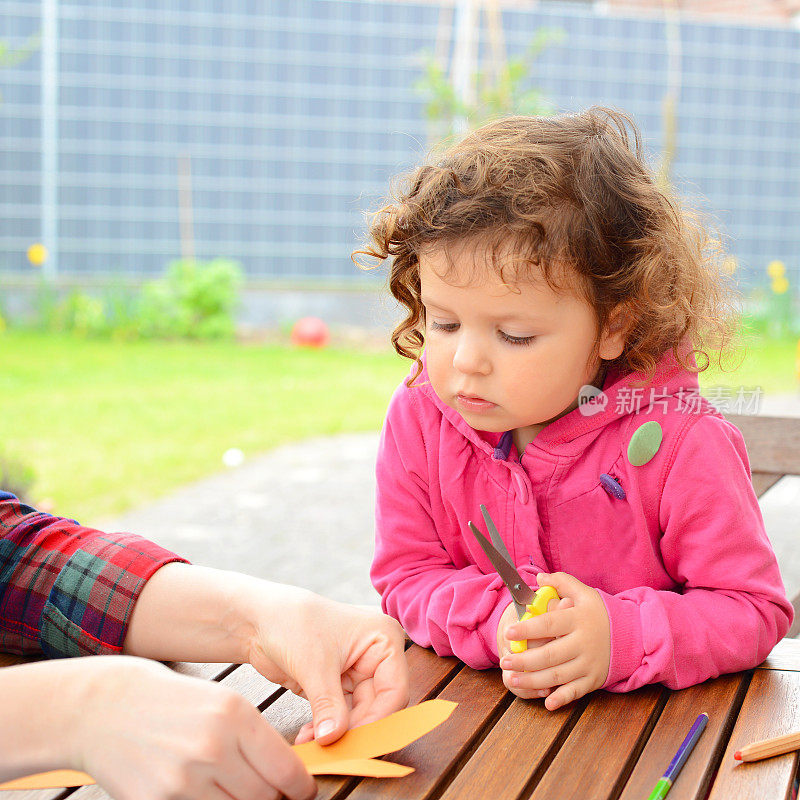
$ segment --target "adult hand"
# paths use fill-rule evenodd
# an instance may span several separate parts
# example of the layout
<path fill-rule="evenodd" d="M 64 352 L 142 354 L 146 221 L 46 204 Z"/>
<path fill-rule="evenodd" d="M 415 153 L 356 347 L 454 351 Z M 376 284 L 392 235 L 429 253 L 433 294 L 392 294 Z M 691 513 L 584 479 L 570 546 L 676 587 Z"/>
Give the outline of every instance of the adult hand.
<path fill-rule="evenodd" d="M 305 800 L 316 795 L 315 783 L 288 744 L 241 695 L 215 683 L 179 675 L 156 662 L 122 656 L 82 658 L 86 690 L 77 694 L 76 728 L 70 736 L 74 750 L 68 762 L 89 773 L 117 800 L 140 800 L 144 798 L 191 798 L 199 800 L 251 800 L 285 795 L 293 800 Z"/>
<path fill-rule="evenodd" d="M 266 609 L 275 607 L 275 600 L 264 596 L 263 615 L 251 617 L 255 627 L 249 650 L 249 662 L 266 677 L 307 698 L 311 706 L 313 721 L 302 728 L 295 741 L 301 743 L 314 738 L 322 744 L 327 744 L 339 738 L 347 729 L 379 719 L 407 705 L 409 696 L 408 669 L 404 651 L 405 639 L 402 629 L 395 620 L 375 610 L 340 603 L 294 587 L 282 586 L 279 615 Z M 268 594 L 274 593 L 273 587 L 265 587 Z"/>
<path fill-rule="evenodd" d="M 518 622 L 506 628 L 506 635 L 513 639 L 550 639 L 547 643 L 519 654 L 507 654 L 501 660 L 501 667 L 509 673 L 510 689 L 520 697 L 535 697 L 539 691 L 557 686 L 546 698 L 545 705 L 549 710 L 555 710 L 602 686 L 607 678 L 610 662 L 610 625 L 607 612 L 599 592 L 567 574 L 562 572 L 551 574 L 540 573 L 537 577 L 538 586 L 553 585 L 563 600 L 570 600 L 573 607 L 567 608 L 562 607 L 524 622 Z"/>
<path fill-rule="evenodd" d="M 350 727 L 376 720 L 405 706 L 408 701 L 408 669 L 404 653 L 404 634 L 397 622 L 375 610 L 336 602 L 295 586 L 274 583 L 238 573 L 172 562 L 159 569 L 147 582 L 135 606 L 124 645 L 126 653 L 161 660 L 250 663 L 267 678 L 309 698 L 315 725 L 303 727 L 296 741 L 303 742 L 315 736 L 324 745 L 336 740 Z"/>

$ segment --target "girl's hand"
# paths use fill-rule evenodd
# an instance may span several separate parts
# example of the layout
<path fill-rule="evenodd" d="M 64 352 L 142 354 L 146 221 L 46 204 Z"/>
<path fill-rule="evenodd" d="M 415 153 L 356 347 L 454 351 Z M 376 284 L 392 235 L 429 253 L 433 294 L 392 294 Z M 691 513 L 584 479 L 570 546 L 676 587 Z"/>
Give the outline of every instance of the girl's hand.
<path fill-rule="evenodd" d="M 212 800 L 290 797 L 294 800 L 312 798 L 316 792 L 315 783 L 290 747 L 249 702 L 233 691 L 209 681 L 179 675 L 155 662 L 122 656 L 103 656 L 81 659 L 83 691 L 73 686 L 76 722 L 69 736 L 74 750 L 68 761 L 89 773 L 117 800 L 139 800 L 143 798 L 189 797 Z"/>
<path fill-rule="evenodd" d="M 504 611 L 499 621 L 497 633 L 498 651 L 502 667 L 504 657 L 511 656 L 510 642 L 517 638 L 508 634 L 508 628 L 519 623 L 519 619 L 515 605 L 513 601 Z M 509 670 L 503 668 L 503 681 L 507 688 L 515 694 L 526 699 L 537 697 L 546 697 L 551 691 L 551 687 L 544 687 L 530 692 L 512 684 L 513 673 Z M 572 606 L 572 600 L 568 598 L 562 598 L 558 601 L 552 600 L 548 602 L 548 613 L 557 608 L 568 608 Z M 550 639 L 532 639 L 527 642 L 528 649 L 541 647 Z"/>
<path fill-rule="evenodd" d="M 538 647 L 522 653 L 504 655 L 500 666 L 509 673 L 511 691 L 521 697 L 538 697 L 538 692 L 557 686 L 546 698 L 545 705 L 549 710 L 555 710 L 602 686 L 608 676 L 611 648 L 609 619 L 602 599 L 597 591 L 565 573 L 537 574 L 538 586 L 553 585 L 563 600 L 571 601 L 573 608 L 560 607 L 525 622 L 518 622 L 506 628 L 505 635 L 511 639 L 527 639 L 550 640 Z"/>
<path fill-rule="evenodd" d="M 404 651 L 405 639 L 402 629 L 395 620 L 373 609 L 343 604 L 304 590 L 282 586 L 280 603 L 265 597 L 262 614 L 258 615 L 258 604 L 251 606 L 251 616 L 255 629 L 249 649 L 249 662 L 267 678 L 309 699 L 314 720 L 299 731 L 296 744 L 315 739 L 322 744 L 329 744 L 339 738 L 347 729 L 379 719 L 406 706 L 409 698 L 409 675 Z"/>

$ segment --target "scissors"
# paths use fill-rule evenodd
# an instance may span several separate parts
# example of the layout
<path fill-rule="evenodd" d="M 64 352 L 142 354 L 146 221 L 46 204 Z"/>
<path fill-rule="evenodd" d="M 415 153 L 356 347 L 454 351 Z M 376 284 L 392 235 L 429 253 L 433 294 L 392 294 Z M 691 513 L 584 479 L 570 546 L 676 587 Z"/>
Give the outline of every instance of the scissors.
<path fill-rule="evenodd" d="M 470 520 L 467 524 L 470 529 L 510 592 L 521 622 L 545 613 L 550 600 L 558 600 L 559 596 L 555 588 L 548 586 L 542 587 L 535 591 L 527 585 L 515 568 L 505 545 L 485 505 L 481 503 L 480 508 L 491 539 L 491 543 Z M 511 652 L 516 653 L 527 651 L 527 640 L 510 642 Z"/>

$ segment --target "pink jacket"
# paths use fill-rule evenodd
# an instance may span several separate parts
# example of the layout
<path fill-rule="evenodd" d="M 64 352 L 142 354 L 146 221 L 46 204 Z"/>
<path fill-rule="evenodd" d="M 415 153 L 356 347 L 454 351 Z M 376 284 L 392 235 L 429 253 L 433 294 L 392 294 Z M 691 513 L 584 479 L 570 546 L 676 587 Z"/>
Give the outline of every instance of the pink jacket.
<path fill-rule="evenodd" d="M 454 655 L 476 669 L 497 666 L 496 628 L 511 596 L 466 526 L 468 520 L 482 522 L 479 505 L 485 502 L 522 577 L 534 587 L 537 572 L 565 571 L 600 591 L 611 625 L 611 662 L 605 688 L 622 692 L 656 681 L 676 689 L 759 664 L 788 629 L 793 616 L 751 483 L 749 462 L 741 432 L 698 395 L 698 380 L 666 355 L 651 383 L 642 390 L 630 385 L 638 375 L 608 372 L 603 389 L 608 399 L 605 410 L 586 416 L 578 408 L 546 427 L 517 459 L 508 435 L 476 431 L 433 393 L 424 371 L 414 388 L 398 387 L 390 402 L 377 459 L 376 546 L 371 576 L 386 613 L 396 617 L 413 640 L 443 655 Z M 630 464 L 626 451 L 634 430 L 655 419 L 663 430 L 663 442 L 654 457 L 641 467 Z M 605 473 L 624 489 L 625 499 L 614 497 L 599 479 Z"/>

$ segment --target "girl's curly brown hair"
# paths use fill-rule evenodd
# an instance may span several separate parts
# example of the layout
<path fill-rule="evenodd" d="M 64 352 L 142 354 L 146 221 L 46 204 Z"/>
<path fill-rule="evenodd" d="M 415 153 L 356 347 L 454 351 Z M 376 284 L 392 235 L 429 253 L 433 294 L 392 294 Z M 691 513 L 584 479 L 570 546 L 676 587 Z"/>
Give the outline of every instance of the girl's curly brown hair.
<path fill-rule="evenodd" d="M 416 362 L 417 372 L 407 383 L 411 386 L 422 369 L 420 357 L 424 341 L 424 310 L 420 296 L 419 254 L 424 250 L 475 241 L 490 247 L 493 267 L 502 279 L 508 245 L 512 242 L 514 253 L 555 291 L 576 291 L 596 310 L 597 344 L 615 309 L 623 308 L 627 334 L 624 352 L 609 365 L 645 375 L 644 382 L 651 381 L 658 361 L 669 348 L 684 368 L 700 373 L 710 365 L 709 348 L 722 352 L 732 343 L 737 326 L 736 293 L 720 266 L 722 255 L 718 240 L 712 239 L 697 213 L 684 208 L 654 181 L 643 162 L 640 134 L 630 117 L 616 110 L 595 107 L 580 113 L 548 117 L 508 117 L 486 124 L 449 148 L 437 160 L 414 169 L 394 199 L 371 217 L 368 245 L 352 254 L 390 261 L 389 288 L 408 313 L 390 337 L 396 352 Z M 525 270 L 514 269 L 515 280 L 525 279 Z M 691 364 L 693 353 L 699 366 Z"/>

